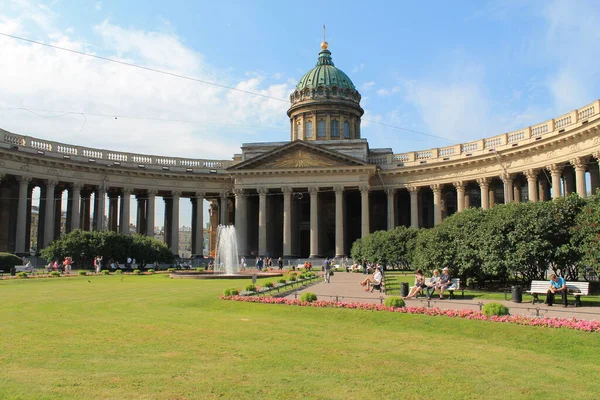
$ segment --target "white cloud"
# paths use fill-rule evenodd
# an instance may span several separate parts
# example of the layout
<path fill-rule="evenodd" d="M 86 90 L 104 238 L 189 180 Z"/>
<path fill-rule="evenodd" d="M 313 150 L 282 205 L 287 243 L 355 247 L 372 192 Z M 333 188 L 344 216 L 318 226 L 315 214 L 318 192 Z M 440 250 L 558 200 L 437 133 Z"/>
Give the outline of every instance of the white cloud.
<path fill-rule="evenodd" d="M 260 140 L 289 140 L 285 116 L 289 103 L 252 95 L 69 53 L 0 36 L 0 46 L 3 55 L 0 59 L 0 121 L 0 127 L 18 133 L 73 144 L 132 152 L 216 159 L 229 159 L 244 141 L 257 141 L 247 137 L 260 131 Z M 242 80 L 233 79 L 227 70 L 211 65 L 202 55 L 189 47 L 174 33 L 126 29 L 105 20 L 93 28 L 99 39 L 92 40 L 101 44 L 99 48 L 65 30 L 56 29 L 53 24 L 55 16 L 51 10 L 37 7 L 35 18 L 27 2 L 14 17 L 0 16 L 0 26 L 4 32 L 25 33 L 31 30 L 41 31 L 41 40 L 59 46 L 118 59 L 124 61 L 259 93 L 279 99 L 287 99 L 293 86 L 290 80 L 270 85 L 262 75 L 250 73 Z M 25 111 L 5 110 L 14 107 L 85 112 L 86 116 L 37 112 L 54 118 L 42 118 Z M 166 122 L 129 118 L 124 116 L 203 122 Z M 94 113 L 113 115 L 118 119 L 95 116 Z"/>
<path fill-rule="evenodd" d="M 352 72 L 355 73 L 357 73 L 363 70 L 365 66 L 364 65 L 362 62 L 361 64 L 357 65 L 356 65 L 352 68 Z"/>
<path fill-rule="evenodd" d="M 101 1 L 99 1 L 95 3 L 95 10 L 97 11 L 101 11 L 103 5 Z"/>
<path fill-rule="evenodd" d="M 376 92 L 376 94 L 382 97 L 387 97 L 400 92 L 400 88 L 396 86 L 390 89 L 384 89 L 386 88 L 378 89 Z"/>
<path fill-rule="evenodd" d="M 361 90 L 365 91 L 369 90 L 377 84 L 373 81 L 369 81 L 364 83 L 361 86 Z"/>

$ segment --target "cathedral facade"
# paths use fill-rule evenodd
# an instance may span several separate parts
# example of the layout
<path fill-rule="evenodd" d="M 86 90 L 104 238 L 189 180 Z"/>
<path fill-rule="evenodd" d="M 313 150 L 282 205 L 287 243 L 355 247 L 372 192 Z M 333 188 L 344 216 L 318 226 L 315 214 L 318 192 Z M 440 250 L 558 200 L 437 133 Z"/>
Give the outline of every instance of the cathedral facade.
<path fill-rule="evenodd" d="M 39 251 L 65 232 L 76 229 L 113 230 L 131 235 L 130 225 L 135 225 L 137 233 L 154 236 L 155 225 L 163 225 L 165 240 L 175 254 L 179 250 L 179 225 L 191 225 L 192 254 L 202 254 L 205 222 L 210 224 L 212 233 L 218 224 L 236 224 L 239 255 L 296 258 L 349 255 L 352 242 L 376 230 L 392 229 L 397 226 L 433 227 L 448 216 L 470 207 L 489 208 L 501 203 L 531 201 L 546 201 L 576 192 L 583 198 L 600 186 L 600 100 L 552 119 L 514 131 L 462 144 L 396 154 L 390 149 L 370 148 L 367 140 L 361 137 L 361 96 L 348 76 L 334 65 L 328 45 L 323 42 L 316 66 L 304 75 L 290 96 L 290 141 L 242 144 L 241 153 L 228 160 L 191 159 L 103 150 L 44 140 L 0 129 L 0 250 L 29 255 L 32 242 L 37 242 Z M 179 221 L 180 201 L 191 201 L 192 221 Z M 39 214 L 32 216 L 32 193 L 37 186 L 40 190 Z M 164 219 L 155 221 L 156 199 L 164 201 Z M 204 221 L 203 200 L 210 201 L 210 221 Z M 129 221 L 132 207 L 137 211 L 135 221 Z M 31 219 L 38 218 L 37 231 L 32 228 Z M 68 194 L 66 205 L 62 201 L 65 190 Z M 61 217 L 66 207 L 66 222 Z"/>

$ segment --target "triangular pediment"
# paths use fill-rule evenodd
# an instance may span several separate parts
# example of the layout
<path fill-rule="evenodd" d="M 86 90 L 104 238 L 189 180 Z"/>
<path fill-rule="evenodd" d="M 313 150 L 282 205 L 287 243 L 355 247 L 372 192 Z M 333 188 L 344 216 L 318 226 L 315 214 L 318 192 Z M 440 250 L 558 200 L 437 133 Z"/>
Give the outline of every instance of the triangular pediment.
<path fill-rule="evenodd" d="M 275 169 L 285 170 L 290 169 L 321 169 L 347 167 L 358 167 L 371 165 L 358 159 L 333 150 L 327 149 L 318 145 L 309 144 L 304 141 L 295 141 L 245 161 L 232 166 L 228 170 L 252 170 Z"/>

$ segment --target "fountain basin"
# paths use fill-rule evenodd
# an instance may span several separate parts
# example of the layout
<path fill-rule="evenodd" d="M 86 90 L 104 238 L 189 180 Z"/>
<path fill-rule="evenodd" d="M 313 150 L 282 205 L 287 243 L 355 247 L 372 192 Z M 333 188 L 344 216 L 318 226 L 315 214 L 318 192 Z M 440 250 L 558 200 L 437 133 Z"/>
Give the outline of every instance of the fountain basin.
<path fill-rule="evenodd" d="M 278 277 L 283 276 L 283 272 L 268 272 L 246 271 L 242 271 L 231 274 L 215 273 L 212 271 L 175 271 L 170 274 L 170 278 L 179 279 L 251 279 L 254 275 L 258 278 Z"/>

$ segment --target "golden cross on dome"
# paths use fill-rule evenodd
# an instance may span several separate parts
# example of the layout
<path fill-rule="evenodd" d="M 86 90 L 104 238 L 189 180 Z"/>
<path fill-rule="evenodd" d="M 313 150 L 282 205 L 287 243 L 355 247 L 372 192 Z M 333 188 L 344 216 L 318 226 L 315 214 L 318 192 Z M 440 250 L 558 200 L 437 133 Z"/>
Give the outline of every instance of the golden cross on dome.
<path fill-rule="evenodd" d="M 324 23 L 323 28 L 323 38 L 324 38 L 322 43 L 321 44 L 321 48 L 322 50 L 326 50 L 328 48 L 328 44 L 326 40 L 326 27 Z"/>

